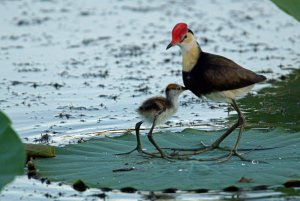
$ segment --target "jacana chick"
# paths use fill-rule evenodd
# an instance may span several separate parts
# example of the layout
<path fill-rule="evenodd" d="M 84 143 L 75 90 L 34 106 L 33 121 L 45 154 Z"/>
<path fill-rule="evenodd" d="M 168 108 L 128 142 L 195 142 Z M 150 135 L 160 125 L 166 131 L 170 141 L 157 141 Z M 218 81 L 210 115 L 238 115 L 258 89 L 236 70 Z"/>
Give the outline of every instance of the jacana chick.
<path fill-rule="evenodd" d="M 202 51 L 192 31 L 188 27 L 186 23 L 177 23 L 172 30 L 172 42 L 166 47 L 168 49 L 176 45 L 180 47 L 182 54 L 182 74 L 185 87 L 199 97 L 204 96 L 211 100 L 230 103 L 236 111 L 238 115 L 238 121 L 231 127 L 220 137 L 212 144 L 202 149 L 197 150 L 199 154 L 201 152 L 218 148 L 220 144 L 232 131 L 238 127 L 240 127 L 239 133 L 234 146 L 229 155 L 224 160 L 228 160 L 232 155 L 236 155 L 242 159 L 241 155 L 237 153 L 237 148 L 241 137 L 245 122 L 245 119 L 235 100 L 238 97 L 242 96 L 248 92 L 253 88 L 254 84 L 266 80 L 265 76 L 257 74 L 249 70 L 244 68 L 233 61 L 222 56 L 208 53 Z"/>
<path fill-rule="evenodd" d="M 142 103 L 137 110 L 137 112 L 143 121 L 138 122 L 135 127 L 137 143 L 136 148 L 128 152 L 120 154 L 119 155 L 125 154 L 129 154 L 136 150 L 141 153 L 147 154 L 148 155 L 155 156 L 155 154 L 149 153 L 143 150 L 141 145 L 139 129 L 143 122 L 148 123 L 152 125 L 147 135 L 148 139 L 157 150 L 162 158 L 168 158 L 168 157 L 157 144 L 154 140 L 152 134 L 153 136 L 153 131 L 156 125 L 163 123 L 173 115 L 177 112 L 178 106 L 178 97 L 185 89 L 184 87 L 176 84 L 169 84 L 165 90 L 165 97 L 160 96 L 154 97 L 149 98 Z"/>

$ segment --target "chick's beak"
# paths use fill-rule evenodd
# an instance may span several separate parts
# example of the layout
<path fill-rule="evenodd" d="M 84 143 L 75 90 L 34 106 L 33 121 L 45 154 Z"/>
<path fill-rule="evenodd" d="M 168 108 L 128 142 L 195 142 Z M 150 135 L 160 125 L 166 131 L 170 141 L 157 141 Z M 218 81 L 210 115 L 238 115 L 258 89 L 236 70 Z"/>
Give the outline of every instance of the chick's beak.
<path fill-rule="evenodd" d="M 173 46 L 172 42 L 167 46 L 166 50 L 167 50 Z"/>

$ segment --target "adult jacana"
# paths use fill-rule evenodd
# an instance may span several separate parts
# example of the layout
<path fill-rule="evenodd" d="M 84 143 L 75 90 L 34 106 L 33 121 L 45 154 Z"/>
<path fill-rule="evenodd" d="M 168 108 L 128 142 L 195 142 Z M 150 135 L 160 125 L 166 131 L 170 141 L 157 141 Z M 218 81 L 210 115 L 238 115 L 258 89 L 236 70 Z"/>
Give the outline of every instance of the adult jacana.
<path fill-rule="evenodd" d="M 220 143 L 238 127 L 240 127 L 239 133 L 235 143 L 229 154 L 225 158 L 224 160 L 228 160 L 231 156 L 236 155 L 242 159 L 244 158 L 236 152 L 239 144 L 244 126 L 245 122 L 245 119 L 236 102 L 236 97 L 242 96 L 251 90 L 254 84 L 266 80 L 265 76 L 257 74 L 249 70 L 244 68 L 233 61 L 222 56 L 208 53 L 202 51 L 194 36 L 193 32 L 188 27 L 186 23 L 177 23 L 172 31 L 172 42 L 166 47 L 168 49 L 178 44 L 182 52 L 182 74 L 185 87 L 199 97 L 204 96 L 212 100 L 230 103 L 236 111 L 238 115 L 238 121 L 234 124 L 221 136 L 213 143 L 209 146 L 195 150 L 194 151 L 198 153 L 219 148 Z"/>

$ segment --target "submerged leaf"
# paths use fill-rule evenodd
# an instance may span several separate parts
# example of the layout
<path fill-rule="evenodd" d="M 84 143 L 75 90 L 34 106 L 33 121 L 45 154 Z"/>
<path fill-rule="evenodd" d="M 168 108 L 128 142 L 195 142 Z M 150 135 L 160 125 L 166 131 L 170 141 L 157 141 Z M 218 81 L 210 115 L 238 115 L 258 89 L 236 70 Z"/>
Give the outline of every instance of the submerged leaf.
<path fill-rule="evenodd" d="M 246 117 L 246 126 L 254 128 L 276 128 L 280 127 L 288 130 L 295 131 L 300 131 L 300 75 L 300 69 L 294 71 L 294 73 L 290 74 L 285 80 L 276 82 L 272 87 L 267 87 L 259 91 L 256 96 L 248 96 L 238 101 Z M 235 114 L 230 117 L 232 120 L 237 118 Z"/>

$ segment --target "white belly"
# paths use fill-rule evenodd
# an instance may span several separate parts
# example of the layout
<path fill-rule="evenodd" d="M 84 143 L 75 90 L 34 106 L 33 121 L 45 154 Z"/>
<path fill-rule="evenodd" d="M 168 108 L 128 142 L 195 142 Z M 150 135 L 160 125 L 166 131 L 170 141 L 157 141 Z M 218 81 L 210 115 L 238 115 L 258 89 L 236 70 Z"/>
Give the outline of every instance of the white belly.
<path fill-rule="evenodd" d="M 252 89 L 254 85 L 249 85 L 249 86 L 237 89 L 224 91 L 219 92 L 215 92 L 208 94 L 205 95 L 206 98 L 219 102 L 226 102 L 231 103 L 233 99 L 244 96 L 246 94 Z"/>

